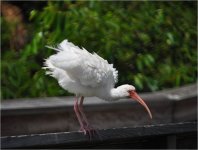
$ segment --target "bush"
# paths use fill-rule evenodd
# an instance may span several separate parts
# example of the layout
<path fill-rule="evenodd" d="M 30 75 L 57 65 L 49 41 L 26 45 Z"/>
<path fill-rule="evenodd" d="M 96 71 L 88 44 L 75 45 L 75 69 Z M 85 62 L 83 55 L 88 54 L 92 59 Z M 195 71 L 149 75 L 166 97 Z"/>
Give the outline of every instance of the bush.
<path fill-rule="evenodd" d="M 75 44 L 84 47 L 91 52 L 94 51 L 114 65 L 119 70 L 119 81 L 118 85 L 126 83 L 135 85 L 139 91 L 153 91 L 175 87 L 195 82 L 197 69 L 196 63 L 197 59 L 196 42 L 196 17 L 196 12 L 197 6 L 196 2 L 127 2 L 115 2 L 83 1 L 71 2 L 67 1 L 55 2 L 50 1 L 42 11 L 34 10 L 30 12 L 30 19 L 32 23 L 31 27 L 33 31 L 32 41 L 23 49 L 19 52 L 8 49 L 2 52 L 2 96 L 4 99 L 9 98 L 46 96 L 58 96 L 69 95 L 65 91 L 60 88 L 56 80 L 50 77 L 44 75 L 44 71 L 41 68 L 43 64 L 43 59 L 56 52 L 44 47 L 46 45 L 53 45 L 57 44 L 66 38 Z"/>

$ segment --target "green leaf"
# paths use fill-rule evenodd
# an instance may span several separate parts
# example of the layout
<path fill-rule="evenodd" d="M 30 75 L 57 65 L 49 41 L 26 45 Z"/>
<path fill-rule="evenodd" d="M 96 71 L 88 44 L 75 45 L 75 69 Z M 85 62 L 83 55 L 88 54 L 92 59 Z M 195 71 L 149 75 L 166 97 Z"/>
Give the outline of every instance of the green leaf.
<path fill-rule="evenodd" d="M 33 10 L 30 12 L 30 16 L 29 19 L 32 20 L 37 14 L 37 10 Z"/>
<path fill-rule="evenodd" d="M 143 66 L 142 61 L 138 59 L 136 62 L 137 62 L 137 66 L 138 70 L 142 71 L 143 70 Z"/>
<path fill-rule="evenodd" d="M 142 80 L 140 75 L 136 75 L 135 77 L 134 75 L 134 80 L 135 84 L 139 89 L 143 89 L 143 85 Z"/>

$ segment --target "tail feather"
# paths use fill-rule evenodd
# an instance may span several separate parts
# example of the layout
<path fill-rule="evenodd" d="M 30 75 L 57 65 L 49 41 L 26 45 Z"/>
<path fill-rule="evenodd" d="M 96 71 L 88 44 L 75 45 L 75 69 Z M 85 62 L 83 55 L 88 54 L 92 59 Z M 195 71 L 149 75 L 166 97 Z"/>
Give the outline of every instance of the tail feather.
<path fill-rule="evenodd" d="M 49 59 L 45 59 L 44 66 L 45 67 L 41 67 L 46 70 L 47 70 L 45 74 L 48 75 L 52 76 L 53 78 L 54 76 L 54 74 L 55 68 L 52 64 Z"/>
<path fill-rule="evenodd" d="M 60 49 L 50 46 L 46 45 L 45 47 L 46 47 L 50 49 L 51 49 L 58 51 L 62 51 Z"/>
<path fill-rule="evenodd" d="M 41 67 L 46 70 L 47 70 L 45 74 L 48 75 L 49 75 L 59 80 L 62 78 L 64 78 L 66 72 L 63 70 L 54 66 L 49 59 L 46 59 L 44 63 L 44 67 Z"/>

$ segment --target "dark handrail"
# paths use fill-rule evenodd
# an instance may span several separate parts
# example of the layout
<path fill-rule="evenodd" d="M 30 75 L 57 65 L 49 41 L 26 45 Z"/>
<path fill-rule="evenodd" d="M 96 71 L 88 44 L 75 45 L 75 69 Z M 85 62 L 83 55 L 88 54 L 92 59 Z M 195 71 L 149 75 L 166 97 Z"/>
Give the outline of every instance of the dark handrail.
<path fill-rule="evenodd" d="M 127 143 L 129 148 L 139 148 L 140 145 L 142 149 L 143 148 L 155 148 L 156 146 L 159 148 L 172 148 L 184 145 L 182 141 L 186 140 L 191 142 L 189 146 L 190 147 L 196 148 L 196 142 L 197 122 L 187 122 L 183 123 L 176 123 L 152 125 L 148 125 L 140 127 L 136 127 L 130 128 L 130 127 L 111 129 L 107 129 L 99 130 L 100 138 L 98 136 L 94 136 L 91 140 L 81 132 L 61 132 L 57 133 L 37 134 L 1 137 L 2 148 L 106 148 L 111 147 L 115 148 L 117 146 L 122 146 L 127 147 Z M 178 138 L 179 140 L 173 140 L 183 135 L 186 138 Z M 183 148 L 188 148 L 187 146 Z M 155 138 L 155 142 L 153 141 Z"/>

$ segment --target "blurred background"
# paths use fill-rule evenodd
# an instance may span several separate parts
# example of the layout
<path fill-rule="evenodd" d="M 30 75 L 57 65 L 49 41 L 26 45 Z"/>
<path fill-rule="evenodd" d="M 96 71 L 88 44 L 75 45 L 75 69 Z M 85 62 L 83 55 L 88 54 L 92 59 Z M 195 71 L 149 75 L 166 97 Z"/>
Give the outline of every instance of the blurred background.
<path fill-rule="evenodd" d="M 151 143 L 144 139 L 137 148 L 144 147 L 149 148 L 166 148 L 173 144 L 173 149 L 178 148 L 192 148 L 197 149 L 197 131 L 195 127 L 197 124 L 197 1 L 191 1 L 97 1 L 66 1 L 1 1 L 1 117 L 1 136 L 8 136 L 7 141 L 3 141 L 4 148 L 21 148 L 27 148 L 29 144 L 36 148 L 35 140 L 45 145 L 46 140 L 50 145 L 49 138 L 40 138 L 30 141 L 28 137 L 33 138 L 32 134 L 41 134 L 78 131 L 79 125 L 73 109 L 74 98 L 73 95 L 62 89 L 58 84 L 57 80 L 49 76 L 45 76 L 45 70 L 42 69 L 44 60 L 56 52 L 45 47 L 46 45 L 55 46 L 65 39 L 67 39 L 80 47 L 83 47 L 90 52 L 95 52 L 109 62 L 114 64 L 119 73 L 119 81 L 116 86 L 123 84 L 131 84 L 135 86 L 138 92 L 148 105 L 154 118 L 150 119 L 144 108 L 140 106 L 137 102 L 124 99 L 110 104 L 95 97 L 86 98 L 84 105 L 86 115 L 92 126 L 97 129 L 104 129 L 143 126 L 140 133 L 137 128 L 133 131 L 138 133 L 137 141 L 131 139 L 127 141 L 134 147 L 140 139 L 139 135 L 148 127 L 152 132 Z M 124 134 L 119 133 L 125 148 L 128 144 Z M 153 126 L 158 125 L 163 128 L 164 136 L 162 136 L 160 128 L 154 130 Z M 59 136 L 54 134 L 56 144 L 60 142 Z M 23 135 L 17 138 L 25 140 L 20 143 L 15 135 Z M 174 124 L 177 131 L 172 128 L 167 124 Z M 145 140 L 151 147 L 144 146 Z M 183 128 L 186 122 L 188 122 L 185 129 Z M 115 133 L 110 136 L 114 137 Z M 72 139 L 72 135 L 68 141 Z M 158 140 L 156 142 L 153 137 Z"/>
<path fill-rule="evenodd" d="M 90 52 L 95 52 L 105 59 L 107 59 L 109 63 L 113 63 L 119 72 L 119 81 L 117 85 L 125 83 L 135 85 L 138 91 L 143 92 L 148 92 L 171 88 L 197 82 L 197 5 L 196 1 L 189 1 L 181 2 L 177 1 L 161 2 L 153 2 L 143 1 L 139 2 L 133 1 L 117 1 L 115 2 L 95 1 L 24 1 L 3 1 L 1 4 L 1 95 L 2 100 L 15 98 L 34 97 L 66 96 L 71 95 L 59 87 L 57 81 L 51 77 L 45 75 L 45 71 L 42 68 L 44 59 L 56 52 L 52 50 L 45 48 L 45 44 L 55 46 L 63 40 L 67 39 L 77 45 L 86 49 Z"/>

